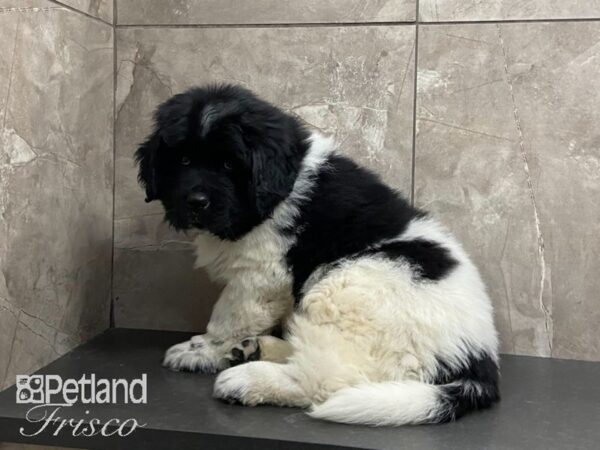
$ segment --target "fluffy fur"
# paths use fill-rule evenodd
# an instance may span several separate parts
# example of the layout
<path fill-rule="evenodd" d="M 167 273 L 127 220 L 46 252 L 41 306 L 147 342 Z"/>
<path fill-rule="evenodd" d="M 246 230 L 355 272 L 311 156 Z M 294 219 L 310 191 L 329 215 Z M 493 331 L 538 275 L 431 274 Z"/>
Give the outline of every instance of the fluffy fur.
<path fill-rule="evenodd" d="M 295 119 L 237 86 L 208 86 L 177 95 L 158 108 L 155 130 L 136 153 L 148 201 L 159 199 L 165 207 L 167 220 L 178 229 L 198 228 L 196 265 L 226 285 L 213 311 L 206 333 L 170 348 L 165 355 L 164 365 L 173 369 L 220 373 L 215 382 L 214 396 L 248 405 L 271 404 L 309 408 L 312 417 L 340 422 L 378 425 L 448 422 L 469 411 L 488 407 L 499 399 L 497 341 L 491 305 L 477 270 L 458 242 L 430 216 L 414 208 L 376 176 L 340 154 L 331 140 L 317 134 L 309 135 Z M 285 341 L 267 335 L 282 321 L 286 328 Z"/>

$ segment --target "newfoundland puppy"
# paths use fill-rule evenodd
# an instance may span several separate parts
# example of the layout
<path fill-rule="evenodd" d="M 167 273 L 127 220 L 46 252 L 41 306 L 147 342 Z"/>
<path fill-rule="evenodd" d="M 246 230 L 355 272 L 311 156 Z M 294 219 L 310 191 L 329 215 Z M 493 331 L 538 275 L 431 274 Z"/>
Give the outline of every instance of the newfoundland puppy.
<path fill-rule="evenodd" d="M 146 201 L 161 200 L 167 221 L 178 230 L 195 230 L 196 267 L 205 268 L 214 280 L 226 284 L 214 309 L 206 333 L 169 348 L 163 364 L 171 369 L 212 373 L 220 371 L 214 386 L 214 397 L 247 405 L 270 404 L 309 408 L 310 416 L 338 422 L 378 425 L 393 425 L 447 422 L 475 409 L 487 408 L 499 399 L 497 339 L 491 304 L 479 273 L 457 240 L 428 214 L 411 206 L 400 194 L 384 184 L 376 175 L 354 163 L 325 136 L 309 133 L 298 120 L 237 85 L 211 85 L 176 95 L 157 108 L 154 131 L 136 152 L 140 180 L 146 191 Z M 285 331 L 283 340 L 269 334 L 281 323 Z"/>

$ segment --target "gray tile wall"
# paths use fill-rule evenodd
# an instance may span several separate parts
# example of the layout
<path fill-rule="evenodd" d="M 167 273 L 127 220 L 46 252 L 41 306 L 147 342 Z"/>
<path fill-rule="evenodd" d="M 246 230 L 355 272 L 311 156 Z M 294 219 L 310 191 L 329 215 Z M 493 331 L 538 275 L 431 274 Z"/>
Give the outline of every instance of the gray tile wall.
<path fill-rule="evenodd" d="M 14 383 L 14 375 L 33 371 L 106 328 L 109 316 L 112 242 L 113 126 L 113 31 L 111 26 L 50 2 L 39 0 L 14 1 L 1 0 L 0 5 L 0 389 Z"/>
<path fill-rule="evenodd" d="M 264 24 L 309 23 L 349 23 L 414 21 L 416 13 L 416 0 L 239 0 L 133 0 L 118 2 L 118 10 L 119 24 L 146 24 L 150 25 L 163 24 L 247 24 L 259 23 Z"/>
<path fill-rule="evenodd" d="M 600 17 L 600 0 L 535 0 L 531 1 L 517 0 L 419 0 L 419 17 L 422 22 L 484 21 L 533 20 L 596 18 Z"/>
<path fill-rule="evenodd" d="M 443 25 L 420 26 L 416 156 L 416 203 L 437 212 L 462 239 L 484 273 L 494 298 L 504 351 L 569 358 L 600 359 L 600 300 L 599 296 L 600 250 L 600 134 L 596 125 L 600 119 L 600 22 L 579 23 L 546 23 Z"/>
<path fill-rule="evenodd" d="M 113 25 L 114 15 L 114 0 L 58 0 L 56 3 L 68 6 L 89 15 L 109 23 Z"/>
<path fill-rule="evenodd" d="M 344 151 L 368 165 L 421 206 L 431 210 L 459 236 L 480 267 L 493 298 L 503 351 L 511 353 L 600 360 L 600 206 L 600 134 L 598 128 L 600 97 L 600 1 L 426 0 L 350 1 L 321 2 L 184 0 L 180 1 L 118 1 L 117 170 L 115 233 L 115 286 L 117 325 L 202 330 L 219 287 L 209 284 L 202 272 L 193 273 L 186 237 L 173 235 L 161 221 L 160 207 L 144 204 L 131 157 L 137 143 L 149 132 L 151 108 L 172 94 L 205 81 L 239 82 L 299 116 L 306 123 L 335 135 Z"/>

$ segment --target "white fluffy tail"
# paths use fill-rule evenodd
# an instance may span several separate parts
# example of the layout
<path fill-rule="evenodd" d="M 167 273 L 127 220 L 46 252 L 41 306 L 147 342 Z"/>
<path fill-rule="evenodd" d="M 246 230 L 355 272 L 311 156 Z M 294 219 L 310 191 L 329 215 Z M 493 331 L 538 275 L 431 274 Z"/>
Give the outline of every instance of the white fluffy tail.
<path fill-rule="evenodd" d="M 416 381 L 404 381 L 402 382 L 395 382 L 371 384 L 365 384 L 339 390 L 323 403 L 319 405 L 315 405 L 309 415 L 312 417 L 336 422 L 360 424 L 378 426 L 397 426 L 401 425 L 434 422 L 438 419 L 442 406 L 440 387 Z"/>
<path fill-rule="evenodd" d="M 472 410 L 487 408 L 499 399 L 498 389 L 495 380 L 485 381 L 463 379 L 441 385 L 436 385 L 415 381 L 392 382 L 365 384 L 342 389 L 336 392 L 322 404 L 314 406 L 308 414 L 312 417 L 336 422 L 377 426 L 398 426 L 408 424 L 439 423 L 453 420 Z"/>

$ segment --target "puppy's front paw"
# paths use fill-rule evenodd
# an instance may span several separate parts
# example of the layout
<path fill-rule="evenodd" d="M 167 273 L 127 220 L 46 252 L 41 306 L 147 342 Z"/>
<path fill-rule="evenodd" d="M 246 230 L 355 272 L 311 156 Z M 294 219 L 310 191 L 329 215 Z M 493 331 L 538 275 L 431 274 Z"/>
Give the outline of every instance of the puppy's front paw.
<path fill-rule="evenodd" d="M 222 356 L 219 348 L 208 341 L 201 335 L 192 337 L 190 340 L 175 345 L 169 348 L 165 354 L 163 361 L 163 366 L 175 371 L 187 371 L 205 373 L 215 373 L 223 369 L 228 366 L 227 360 Z"/>
<path fill-rule="evenodd" d="M 249 406 L 254 406 L 260 403 L 261 399 L 252 393 L 252 380 L 248 370 L 248 365 L 240 365 L 228 369 L 219 374 L 215 381 L 213 395 L 214 397 L 230 403 L 238 403 Z"/>

